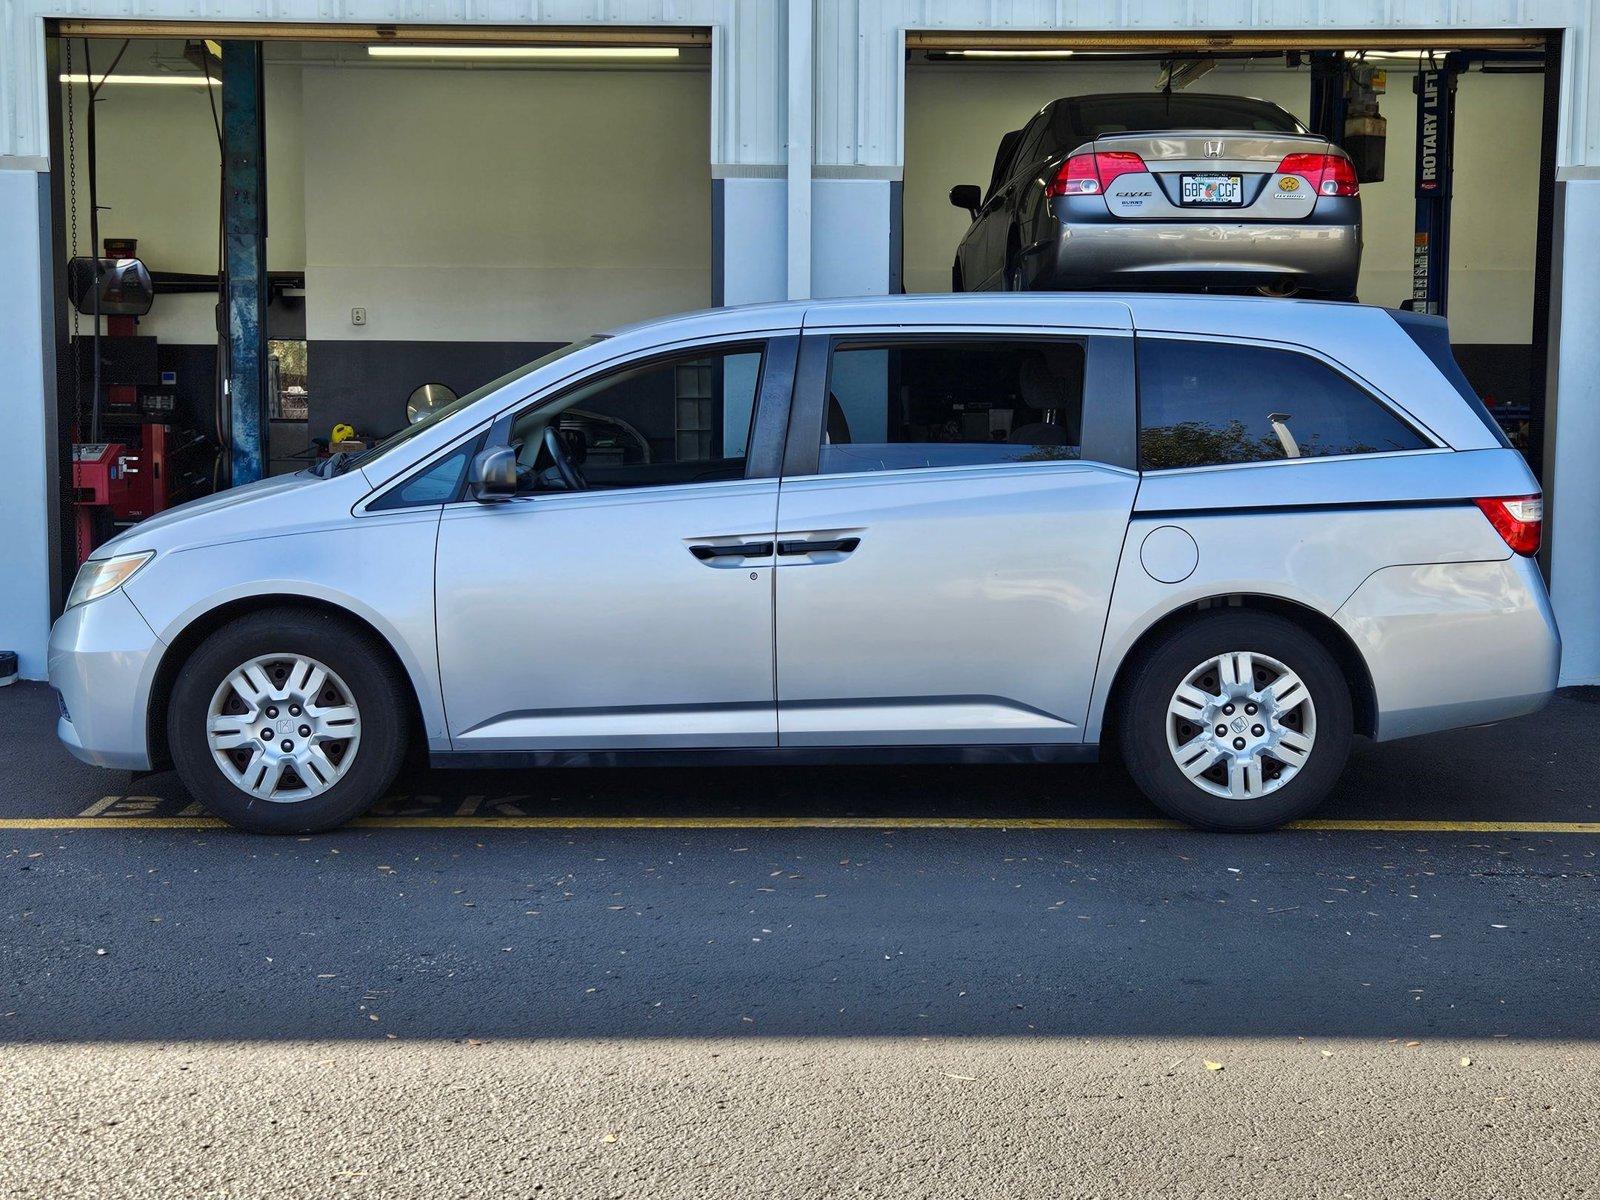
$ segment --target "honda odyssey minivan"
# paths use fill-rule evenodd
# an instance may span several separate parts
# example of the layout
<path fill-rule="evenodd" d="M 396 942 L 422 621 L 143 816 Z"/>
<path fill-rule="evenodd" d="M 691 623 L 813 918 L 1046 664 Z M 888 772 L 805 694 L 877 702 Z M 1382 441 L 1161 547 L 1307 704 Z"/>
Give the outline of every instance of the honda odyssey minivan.
<path fill-rule="evenodd" d="M 439 766 L 947 761 L 1060 764 L 1091 760 L 1112 747 L 1153 803 L 1196 826 L 1263 830 L 1307 813 L 1330 792 L 1356 735 L 1385 740 L 1516 717 L 1544 705 L 1558 678 L 1559 638 L 1535 558 L 1542 524 L 1539 486 L 1458 371 L 1442 320 L 1354 305 L 1244 297 L 997 294 L 809 301 L 702 312 L 637 326 L 568 346 L 480 389 L 368 450 L 168 511 L 109 541 L 82 568 L 49 647 L 63 742 L 85 762 L 139 770 L 174 766 L 197 800 L 242 829 L 301 832 L 335 827 L 384 796 L 410 746 Z"/>

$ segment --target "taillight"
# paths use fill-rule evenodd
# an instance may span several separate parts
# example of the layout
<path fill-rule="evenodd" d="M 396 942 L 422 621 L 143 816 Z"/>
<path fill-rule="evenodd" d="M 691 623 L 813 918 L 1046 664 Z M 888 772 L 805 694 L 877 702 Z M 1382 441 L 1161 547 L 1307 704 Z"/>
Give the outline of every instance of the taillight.
<path fill-rule="evenodd" d="M 1351 196 L 1359 194 L 1359 185 L 1351 161 L 1343 155 L 1326 153 L 1295 153 L 1284 156 L 1277 168 L 1277 173 L 1283 175 L 1297 175 L 1306 179 L 1318 194 L 1333 196 Z"/>
<path fill-rule="evenodd" d="M 1053 197 L 1068 195 L 1086 195 L 1101 194 L 1118 176 L 1129 173 L 1145 172 L 1148 168 L 1138 153 L 1124 151 L 1103 152 L 1079 154 L 1069 157 L 1046 187 L 1046 196 Z"/>
<path fill-rule="evenodd" d="M 1515 497 L 1479 498 L 1475 502 L 1512 551 L 1520 555 L 1531 556 L 1536 555 L 1541 545 L 1543 508 L 1542 497 L 1536 494 Z"/>

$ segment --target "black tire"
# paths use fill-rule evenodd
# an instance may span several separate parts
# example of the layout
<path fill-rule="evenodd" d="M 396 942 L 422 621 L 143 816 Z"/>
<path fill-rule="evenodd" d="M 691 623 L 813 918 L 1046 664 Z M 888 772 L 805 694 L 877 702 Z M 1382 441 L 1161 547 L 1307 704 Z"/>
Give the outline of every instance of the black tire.
<path fill-rule="evenodd" d="M 1265 831 L 1306 815 L 1322 803 L 1343 771 L 1354 731 L 1350 684 L 1338 662 L 1321 641 L 1284 616 L 1246 609 L 1204 612 L 1172 629 L 1140 654 L 1121 693 L 1117 716 L 1120 748 L 1127 771 L 1151 802 L 1173 817 L 1204 829 L 1233 832 Z M 1257 798 L 1237 799 L 1215 795 L 1189 779 L 1180 768 L 1167 744 L 1168 708 L 1177 689 L 1206 659 L 1242 650 L 1275 659 L 1300 677 L 1310 694 L 1315 716 L 1315 740 L 1306 761 L 1285 783 Z"/>
<path fill-rule="evenodd" d="M 331 829 L 369 809 L 389 789 L 404 759 L 409 728 L 406 682 L 386 649 L 368 632 L 332 614 L 297 608 L 276 608 L 245 615 L 210 634 L 182 665 L 168 706 L 168 732 L 174 767 L 195 800 L 214 814 L 241 830 L 260 833 L 306 833 Z M 304 799 L 283 801 L 258 798 L 235 784 L 216 763 L 206 733 L 212 698 L 231 673 L 258 656 L 280 654 L 304 655 L 325 665 L 343 682 L 360 713 L 360 737 L 345 773 L 320 793 Z"/>

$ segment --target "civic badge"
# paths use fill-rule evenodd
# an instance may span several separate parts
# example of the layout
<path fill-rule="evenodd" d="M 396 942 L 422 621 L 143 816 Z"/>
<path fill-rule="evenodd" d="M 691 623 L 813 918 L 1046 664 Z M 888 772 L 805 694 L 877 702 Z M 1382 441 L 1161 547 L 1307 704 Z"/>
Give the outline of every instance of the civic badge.
<path fill-rule="evenodd" d="M 1204 142 L 1204 155 L 1209 158 L 1220 158 L 1223 153 L 1225 143 L 1221 140 L 1208 140 Z"/>

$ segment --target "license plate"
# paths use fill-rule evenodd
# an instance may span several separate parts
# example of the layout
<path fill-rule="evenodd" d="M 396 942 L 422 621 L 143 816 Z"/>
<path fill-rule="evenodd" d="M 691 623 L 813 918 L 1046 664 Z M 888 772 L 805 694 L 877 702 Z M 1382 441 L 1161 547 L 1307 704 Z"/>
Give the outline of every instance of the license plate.
<path fill-rule="evenodd" d="M 1238 205 L 1242 204 L 1242 176 L 1229 174 L 1183 174 L 1180 178 L 1182 204 L 1191 205 L 1215 206 Z"/>

